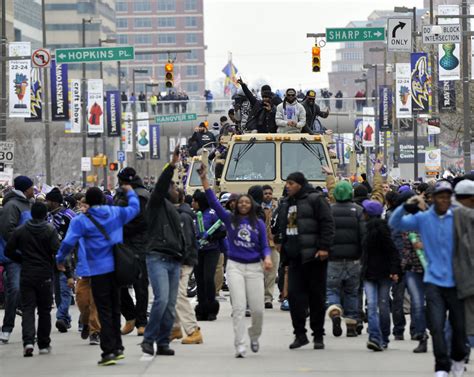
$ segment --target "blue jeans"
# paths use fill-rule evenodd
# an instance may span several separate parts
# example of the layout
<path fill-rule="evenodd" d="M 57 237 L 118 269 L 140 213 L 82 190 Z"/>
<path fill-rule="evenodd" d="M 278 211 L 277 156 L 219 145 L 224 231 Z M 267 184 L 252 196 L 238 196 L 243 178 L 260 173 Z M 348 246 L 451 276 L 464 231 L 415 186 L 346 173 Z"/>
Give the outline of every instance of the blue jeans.
<path fill-rule="evenodd" d="M 381 280 L 376 280 L 372 281 L 366 280 L 364 282 L 365 293 L 367 298 L 367 306 L 368 324 L 369 340 L 373 341 L 381 345 L 385 345 L 389 343 L 390 327 L 390 299 L 389 295 L 391 286 L 391 282 L 388 278 Z"/>
<path fill-rule="evenodd" d="M 6 332 L 11 333 L 14 327 L 15 323 L 16 311 L 20 303 L 20 281 L 21 265 L 17 263 L 12 262 L 4 265 L 4 274 L 5 296 L 5 313 L 3 323 L 2 332 Z"/>
<path fill-rule="evenodd" d="M 411 300 L 411 310 L 412 318 L 414 322 L 415 330 L 415 335 L 425 335 L 427 325 L 426 325 L 425 302 L 425 296 L 423 278 L 423 273 L 419 273 L 415 272 L 407 271 L 405 276 L 405 280 Z"/>
<path fill-rule="evenodd" d="M 180 263 L 168 257 L 154 253 L 146 256 L 147 269 L 150 282 L 153 290 L 154 298 L 148 322 L 144 335 L 144 342 L 152 344 L 156 342 L 158 346 L 165 346 L 169 344 L 169 339 L 175 318 L 175 310 L 179 285 L 180 269 Z"/>
<path fill-rule="evenodd" d="M 69 313 L 69 308 L 71 303 L 72 293 L 72 289 L 67 286 L 67 279 L 66 275 L 62 272 L 55 271 L 54 277 L 55 279 L 55 300 L 57 308 L 56 319 L 65 321 L 68 326 L 71 322 L 71 317 Z"/>
<path fill-rule="evenodd" d="M 343 316 L 354 320 L 359 320 L 359 297 L 360 275 L 360 261 L 343 260 L 345 261 L 329 261 L 327 276 L 327 298 L 328 306 L 337 305 L 343 308 Z"/>

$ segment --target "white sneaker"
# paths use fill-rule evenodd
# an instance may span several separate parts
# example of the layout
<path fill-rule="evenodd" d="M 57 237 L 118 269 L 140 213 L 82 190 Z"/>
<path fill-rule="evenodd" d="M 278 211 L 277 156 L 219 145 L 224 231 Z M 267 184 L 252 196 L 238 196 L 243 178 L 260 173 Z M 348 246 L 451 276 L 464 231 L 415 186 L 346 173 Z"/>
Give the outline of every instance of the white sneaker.
<path fill-rule="evenodd" d="M 51 345 L 46 348 L 40 349 L 39 352 L 40 355 L 46 355 L 51 353 L 52 349 Z"/>
<path fill-rule="evenodd" d="M 0 332 L 0 342 L 4 343 L 4 344 L 8 343 L 11 335 L 11 332 Z"/>
<path fill-rule="evenodd" d="M 452 361 L 451 371 L 453 375 L 453 377 L 461 377 L 464 375 L 465 367 L 465 362 L 463 361 Z"/>
<path fill-rule="evenodd" d="M 238 358 L 245 358 L 246 354 L 246 347 L 242 345 L 243 346 L 238 346 L 236 352 L 235 357 Z"/>
<path fill-rule="evenodd" d="M 449 377 L 449 373 L 445 371 L 438 371 L 435 373 L 435 377 Z"/>

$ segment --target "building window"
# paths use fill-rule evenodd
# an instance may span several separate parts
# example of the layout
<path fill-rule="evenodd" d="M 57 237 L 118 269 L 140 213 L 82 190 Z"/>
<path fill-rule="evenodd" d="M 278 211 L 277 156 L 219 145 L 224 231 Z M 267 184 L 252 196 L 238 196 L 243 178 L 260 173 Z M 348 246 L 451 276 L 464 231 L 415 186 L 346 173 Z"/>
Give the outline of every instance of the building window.
<path fill-rule="evenodd" d="M 116 21 L 117 28 L 128 28 L 128 19 L 126 18 L 117 18 Z"/>
<path fill-rule="evenodd" d="M 127 45 L 128 43 L 128 35 L 118 34 L 117 36 L 117 40 L 118 44 Z"/>
<path fill-rule="evenodd" d="M 190 52 L 186 53 L 186 60 L 196 60 L 198 59 L 197 50 L 191 50 Z"/>
<path fill-rule="evenodd" d="M 198 74 L 198 67 L 196 66 L 187 66 L 186 69 L 186 74 L 188 77 L 191 76 L 197 76 Z"/>
<path fill-rule="evenodd" d="M 158 37 L 158 44 L 176 44 L 176 35 L 174 34 L 159 34 Z"/>
<path fill-rule="evenodd" d="M 151 2 L 148 0 L 135 0 L 133 3 L 133 8 L 135 12 L 146 12 L 151 11 Z"/>
<path fill-rule="evenodd" d="M 168 61 L 168 54 L 166 53 L 160 53 L 156 55 L 158 59 L 158 61 L 163 62 L 163 61 L 166 62 Z"/>
<path fill-rule="evenodd" d="M 197 35 L 195 34 L 186 34 L 185 41 L 186 44 L 197 44 Z"/>
<path fill-rule="evenodd" d="M 185 11 L 197 11 L 197 0 L 185 0 Z"/>
<path fill-rule="evenodd" d="M 152 26 L 152 19 L 147 17 L 145 18 L 135 18 L 134 21 L 134 27 L 137 28 L 151 28 Z"/>
<path fill-rule="evenodd" d="M 187 82 L 185 88 L 186 86 L 186 91 L 187 93 L 198 92 L 199 90 L 198 83 L 196 82 Z"/>
<path fill-rule="evenodd" d="M 119 0 L 116 2 L 116 6 L 115 8 L 117 12 L 127 12 L 128 10 L 128 3 L 125 1 Z"/>
<path fill-rule="evenodd" d="M 176 9 L 176 7 L 175 0 L 158 0 L 158 10 L 161 11 L 175 11 Z"/>
<path fill-rule="evenodd" d="M 149 34 L 143 34 L 139 35 L 135 35 L 135 44 L 152 44 L 152 36 Z"/>
<path fill-rule="evenodd" d="M 136 58 L 134 59 L 141 61 L 152 61 L 153 59 L 153 55 L 151 54 L 137 54 L 136 52 Z"/>
<path fill-rule="evenodd" d="M 191 16 L 185 18 L 185 26 L 189 28 L 194 28 L 198 26 L 197 19 L 197 17 Z"/>
<path fill-rule="evenodd" d="M 173 17 L 160 17 L 162 18 L 158 18 L 158 27 L 163 28 L 175 28 L 176 26 L 176 19 Z"/>

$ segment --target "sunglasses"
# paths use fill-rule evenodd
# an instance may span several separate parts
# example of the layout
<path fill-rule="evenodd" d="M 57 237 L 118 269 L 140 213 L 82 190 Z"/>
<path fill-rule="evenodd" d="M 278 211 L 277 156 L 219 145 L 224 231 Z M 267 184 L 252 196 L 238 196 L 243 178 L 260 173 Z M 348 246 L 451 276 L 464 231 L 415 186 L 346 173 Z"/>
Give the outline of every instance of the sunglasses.
<path fill-rule="evenodd" d="M 286 94 L 287 97 L 294 97 L 297 95 L 295 94 Z"/>

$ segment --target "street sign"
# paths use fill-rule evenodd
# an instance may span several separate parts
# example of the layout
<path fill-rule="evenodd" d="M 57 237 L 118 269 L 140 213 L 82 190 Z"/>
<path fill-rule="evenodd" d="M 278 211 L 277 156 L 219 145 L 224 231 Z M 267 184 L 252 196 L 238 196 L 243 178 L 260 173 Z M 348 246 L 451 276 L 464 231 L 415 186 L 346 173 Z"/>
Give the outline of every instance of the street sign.
<path fill-rule="evenodd" d="M 120 150 L 121 151 L 117 151 L 117 160 L 122 163 L 125 161 L 126 157 L 126 156 L 125 152 Z"/>
<path fill-rule="evenodd" d="M 358 41 L 362 42 L 369 41 L 385 41 L 385 27 L 372 27 L 370 28 L 326 28 L 326 42 L 353 42 Z"/>
<path fill-rule="evenodd" d="M 92 166 L 91 159 L 90 157 L 81 157 L 81 171 L 86 172 L 90 171 L 92 170 Z"/>
<path fill-rule="evenodd" d="M 164 115 L 156 116 L 155 120 L 157 124 L 162 123 L 180 122 L 187 121 L 193 121 L 197 119 L 197 114 L 193 113 L 189 113 L 187 114 L 166 115 Z"/>
<path fill-rule="evenodd" d="M 397 52 L 411 52 L 412 48 L 412 18 L 389 18 L 387 24 L 387 47 L 388 51 Z"/>
<path fill-rule="evenodd" d="M 14 142 L 3 141 L 5 142 L 0 142 L 0 162 L 6 164 L 10 164 L 10 165 L 14 163 Z"/>
<path fill-rule="evenodd" d="M 440 44 L 457 43 L 461 43 L 461 30 L 459 24 L 453 24 L 451 25 L 424 25 L 422 31 L 423 37 L 422 39 L 424 44 Z"/>
<path fill-rule="evenodd" d="M 133 46 L 120 46 L 118 47 L 106 47 L 84 48 L 60 49 L 56 49 L 55 54 L 57 64 L 66 63 L 82 63 L 110 61 L 114 61 L 135 60 L 135 51 Z"/>
<path fill-rule="evenodd" d="M 51 60 L 51 54 L 49 49 L 45 49 L 41 48 L 35 50 L 32 55 L 32 62 L 33 66 L 40 68 L 45 68 L 49 67 Z"/>

